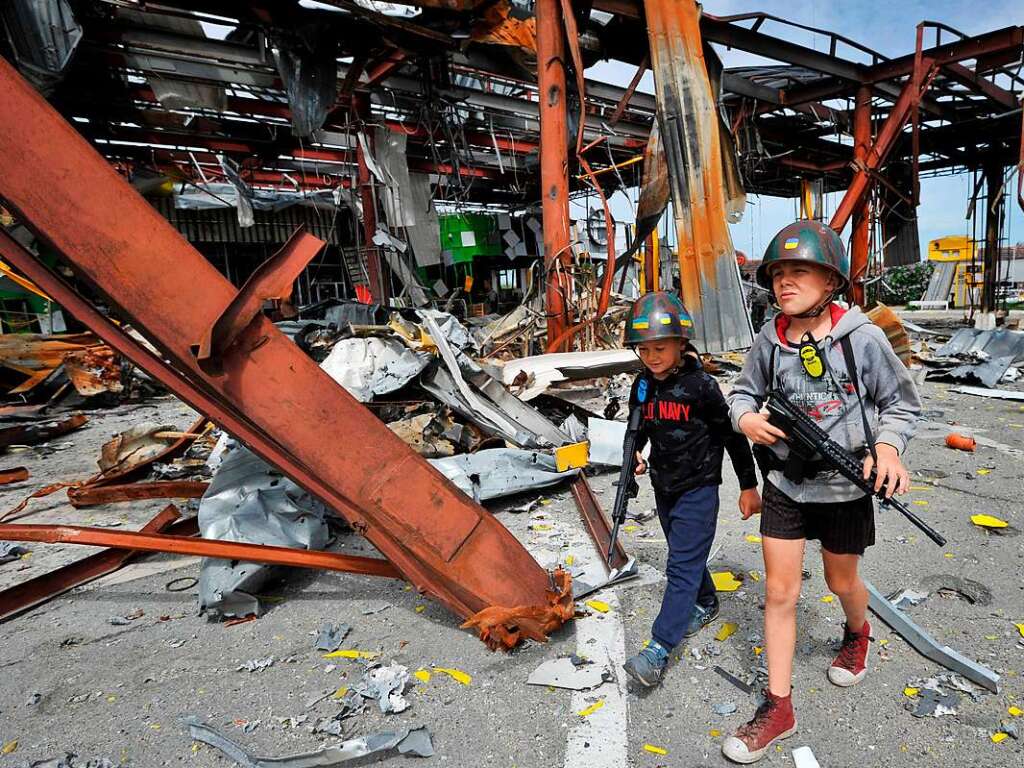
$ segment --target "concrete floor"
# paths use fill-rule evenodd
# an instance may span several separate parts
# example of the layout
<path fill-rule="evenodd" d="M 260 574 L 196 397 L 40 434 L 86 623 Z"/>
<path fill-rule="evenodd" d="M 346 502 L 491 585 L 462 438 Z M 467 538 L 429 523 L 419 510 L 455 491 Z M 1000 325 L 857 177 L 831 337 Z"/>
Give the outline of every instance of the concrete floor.
<path fill-rule="evenodd" d="M 196 615 L 196 590 L 168 592 L 169 580 L 198 574 L 197 562 L 156 556 L 3 625 L 0 649 L 0 744 L 17 740 L 16 751 L 0 757 L 0 768 L 22 765 L 67 753 L 138 766 L 226 766 L 232 763 L 210 747 L 194 745 L 180 720 L 195 714 L 256 754 L 278 756 L 310 751 L 337 740 L 310 733 L 313 723 L 338 711 L 332 700 L 310 702 L 360 677 L 358 662 L 324 660 L 312 647 L 320 621 L 346 622 L 355 627 L 345 646 L 374 651 L 411 669 L 452 666 L 473 676 L 467 687 L 442 674 L 411 688 L 408 711 L 383 716 L 374 706 L 347 722 L 346 736 L 424 724 L 433 733 L 437 762 L 451 765 L 556 766 L 721 766 L 720 742 L 752 713 L 753 700 L 711 671 L 715 663 L 743 678 L 760 663 L 763 585 L 748 574 L 763 572 L 759 545 L 745 540 L 757 527 L 739 520 L 735 477 L 727 468 L 713 569 L 747 575 L 744 587 L 722 596 L 721 618 L 680 650 L 662 688 L 640 693 L 621 679 L 585 694 L 525 685 L 526 677 L 543 661 L 576 652 L 619 662 L 645 639 L 660 602 L 665 545 L 656 521 L 626 531 L 623 542 L 643 565 L 644 579 L 595 596 L 613 606 L 605 615 L 591 610 L 544 645 L 531 643 L 511 654 L 491 653 L 443 609 L 394 580 L 294 571 L 266 591 L 280 600 L 258 621 L 227 627 Z M 800 730 L 763 764 L 792 765 L 791 748 L 808 744 L 823 766 L 1007 766 L 1024 764 L 1024 741 L 989 739 L 1012 704 L 1024 708 L 1023 647 L 1014 622 L 1024 622 L 1024 512 L 1024 404 L 953 394 L 945 384 L 923 384 L 927 420 L 906 461 L 915 473 L 914 507 L 950 539 L 941 550 L 893 512 L 878 515 L 878 543 L 866 555 L 863 572 L 885 593 L 943 574 L 981 581 L 993 594 L 988 606 L 934 594 L 909 613 L 938 639 L 1002 673 L 1001 693 L 961 700 L 958 714 L 920 720 L 904 710 L 907 681 L 943 672 L 878 622 L 875 635 L 889 660 L 875 659 L 866 681 L 851 690 L 835 689 L 824 676 L 843 622 L 839 602 L 828 603 L 815 543 L 808 545 L 794 684 Z M 90 426 L 57 441 L 71 446 L 47 455 L 37 449 L 6 457 L 6 464 L 30 467 L 31 480 L 0 492 L 0 508 L 8 509 L 37 486 L 91 475 L 102 441 L 141 418 L 188 427 L 193 413 L 169 398 L 130 412 L 124 408 L 92 414 Z M 533 515 L 508 512 L 524 498 L 492 506 L 494 512 L 545 565 L 573 556 L 577 563 L 596 559 L 567 488 L 555 488 Z M 159 502 L 73 510 L 62 491 L 29 507 L 39 511 L 25 521 L 111 522 L 137 527 L 163 505 Z M 81 548 L 35 545 L 31 557 L 0 567 L 0 588 L 86 554 Z M 942 438 L 952 428 L 982 437 L 983 443 L 974 455 L 945 449 Z M 993 514 L 1012 524 L 1004 535 L 988 533 L 968 520 L 976 512 Z M 612 505 L 612 473 L 591 480 L 606 509 Z M 235 671 L 244 661 L 273 655 L 276 663 L 259 673 Z M 653 497 L 645 480 L 634 510 L 653 508 Z M 724 643 L 712 638 L 727 620 L 739 627 Z M 109 617 L 145 612 L 128 626 L 112 626 Z M 737 704 L 736 714 L 719 717 L 711 708 L 726 701 Z M 598 699 L 607 705 L 587 718 L 576 713 Z M 387 754 L 379 763 L 395 766 L 416 759 Z M 337 544 L 350 552 L 363 546 L 352 537 Z M 667 756 L 645 751 L 645 744 L 667 749 Z M 550 530 L 530 530 L 539 521 Z"/>

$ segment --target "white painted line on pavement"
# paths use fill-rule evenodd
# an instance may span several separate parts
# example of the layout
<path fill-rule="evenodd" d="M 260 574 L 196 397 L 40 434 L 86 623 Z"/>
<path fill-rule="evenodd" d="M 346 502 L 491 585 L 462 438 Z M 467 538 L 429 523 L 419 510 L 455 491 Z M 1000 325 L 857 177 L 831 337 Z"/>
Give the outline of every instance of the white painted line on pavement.
<path fill-rule="evenodd" d="M 563 768 L 622 768 L 628 764 L 628 715 L 626 675 L 622 668 L 625 658 L 625 643 L 620 601 L 616 593 L 608 590 L 600 598 L 610 606 L 609 613 L 592 615 L 574 620 L 577 637 L 577 654 L 609 668 L 615 679 L 589 691 L 574 692 L 572 698 L 572 712 L 578 721 L 569 731 Z M 589 707 L 597 700 L 603 700 L 603 706 L 584 717 L 575 714 Z"/>

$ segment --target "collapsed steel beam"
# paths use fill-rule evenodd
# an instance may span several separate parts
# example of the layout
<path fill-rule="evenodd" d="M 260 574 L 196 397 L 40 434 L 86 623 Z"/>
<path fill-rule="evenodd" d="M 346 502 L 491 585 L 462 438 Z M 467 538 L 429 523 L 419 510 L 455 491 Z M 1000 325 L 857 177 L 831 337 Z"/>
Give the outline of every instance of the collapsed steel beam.
<path fill-rule="evenodd" d="M 204 372 L 192 352 L 236 298 L 238 292 L 142 198 L 5 62 L 0 60 L 0 101 L 7 106 L 0 121 L 0 193 L 7 207 L 68 260 L 69 265 L 157 347 L 168 362 L 154 362 L 152 355 L 137 355 L 144 369 L 169 383 L 173 391 L 251 447 L 259 455 L 349 521 L 419 590 L 431 595 L 461 617 L 470 617 L 485 609 L 513 606 L 544 614 L 543 626 L 558 625 L 573 614 L 564 592 L 549 590 L 551 577 L 500 523 L 429 465 L 332 380 L 262 315 L 255 315 L 218 360 L 221 374 Z M 50 294 L 116 347 L 110 323 L 71 308 L 85 304 L 36 262 L 35 274 L 65 295 Z M 492 645 L 514 643 L 520 636 L 513 611 L 501 625 L 485 627 Z M 88 180 L 89 194 L 80 194 L 83 181 Z"/>

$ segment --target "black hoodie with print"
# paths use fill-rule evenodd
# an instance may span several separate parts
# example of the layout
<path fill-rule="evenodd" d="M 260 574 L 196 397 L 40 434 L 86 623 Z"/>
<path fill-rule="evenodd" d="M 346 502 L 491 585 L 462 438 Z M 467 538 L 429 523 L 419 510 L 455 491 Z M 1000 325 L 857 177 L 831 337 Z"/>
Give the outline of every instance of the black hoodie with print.
<path fill-rule="evenodd" d="M 629 400 L 630 413 L 638 404 L 642 409 L 643 416 L 638 450 L 651 443 L 649 463 L 652 485 L 659 494 L 677 496 L 699 487 L 721 484 L 724 450 L 728 452 L 742 490 L 756 488 L 757 482 L 754 460 L 747 438 L 733 430 L 728 407 L 717 382 L 694 355 L 686 354 L 680 366 L 659 382 L 646 369 L 634 381 Z M 638 393 L 641 389 L 646 390 L 641 404 Z"/>

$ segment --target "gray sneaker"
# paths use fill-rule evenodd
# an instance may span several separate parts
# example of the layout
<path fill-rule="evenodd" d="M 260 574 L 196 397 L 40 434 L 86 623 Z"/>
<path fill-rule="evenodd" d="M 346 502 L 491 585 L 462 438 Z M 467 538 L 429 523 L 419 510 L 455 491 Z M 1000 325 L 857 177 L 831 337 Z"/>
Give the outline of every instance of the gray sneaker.
<path fill-rule="evenodd" d="M 668 651 L 654 641 L 649 641 L 639 653 L 630 658 L 624 663 L 623 667 L 627 674 L 645 687 L 652 687 L 659 684 L 667 666 L 668 658 Z"/>
<path fill-rule="evenodd" d="M 720 608 L 718 600 L 711 606 L 706 607 L 695 604 L 688 627 L 684 634 L 684 638 L 689 638 L 695 636 L 698 632 L 717 618 L 719 614 Z"/>

